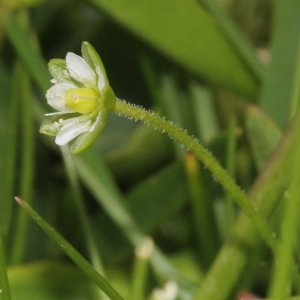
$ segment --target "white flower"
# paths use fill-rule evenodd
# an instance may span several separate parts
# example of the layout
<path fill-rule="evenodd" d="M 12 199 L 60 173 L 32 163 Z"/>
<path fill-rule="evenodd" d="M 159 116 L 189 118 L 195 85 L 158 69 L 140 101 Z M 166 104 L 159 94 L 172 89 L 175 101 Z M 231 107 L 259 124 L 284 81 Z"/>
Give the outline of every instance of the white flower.
<path fill-rule="evenodd" d="M 87 132 L 91 132 L 95 129 L 95 125 L 101 121 L 101 114 L 99 102 L 106 84 L 106 77 L 98 66 L 93 70 L 83 58 L 73 53 L 69 52 L 66 56 L 66 69 L 63 76 L 54 74 L 54 78 L 51 82 L 55 84 L 46 92 L 47 103 L 59 112 L 46 114 L 46 116 L 60 115 L 60 122 L 55 122 L 55 126 L 58 130 L 55 141 L 59 145 L 65 145 L 80 134 Z M 77 116 L 70 117 L 71 113 Z"/>
<path fill-rule="evenodd" d="M 82 42 L 82 57 L 72 53 L 67 53 L 65 60 L 59 59 L 53 59 L 48 63 L 49 70 L 53 77 L 51 81 L 54 85 L 47 91 L 46 96 L 48 104 L 54 108 L 56 112 L 46 114 L 47 118 L 41 126 L 40 132 L 48 135 L 52 135 L 56 136 L 55 142 L 59 145 L 64 145 L 76 138 L 75 142 L 71 145 L 70 149 L 71 153 L 76 154 L 80 153 L 89 147 L 97 137 L 104 127 L 106 123 L 107 115 L 114 107 L 116 103 L 116 98 L 114 93 L 109 84 L 103 64 L 99 56 L 93 47 L 87 42 Z"/>

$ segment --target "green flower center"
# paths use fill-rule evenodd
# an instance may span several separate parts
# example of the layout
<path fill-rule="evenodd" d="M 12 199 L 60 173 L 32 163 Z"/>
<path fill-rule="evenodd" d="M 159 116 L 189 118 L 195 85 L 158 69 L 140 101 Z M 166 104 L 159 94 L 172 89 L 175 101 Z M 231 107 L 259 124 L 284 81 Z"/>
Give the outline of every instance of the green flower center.
<path fill-rule="evenodd" d="M 97 109 L 98 105 L 99 94 L 95 91 L 93 89 L 85 88 L 73 88 L 65 92 L 66 102 L 66 106 L 76 112 L 83 114 L 87 114 L 91 113 L 95 110 Z"/>

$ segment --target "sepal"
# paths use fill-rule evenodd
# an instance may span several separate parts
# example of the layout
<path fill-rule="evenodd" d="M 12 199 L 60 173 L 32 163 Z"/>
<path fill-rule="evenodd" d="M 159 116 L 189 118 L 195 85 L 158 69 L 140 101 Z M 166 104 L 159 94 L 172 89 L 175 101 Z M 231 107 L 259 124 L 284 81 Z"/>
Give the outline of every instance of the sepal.
<path fill-rule="evenodd" d="M 105 114 L 101 115 L 101 118 L 95 128 L 92 132 L 87 132 L 83 133 L 76 138 L 75 142 L 71 145 L 70 150 L 71 154 L 79 154 L 86 150 L 95 141 L 98 136 L 102 131 L 107 121 L 107 116 L 108 115 Z"/>
<path fill-rule="evenodd" d="M 103 91 L 102 97 L 103 97 L 101 105 L 102 106 L 100 109 L 102 108 L 104 111 L 108 112 L 113 109 L 116 103 L 116 97 L 114 93 L 114 92 L 110 86 L 107 86 Z"/>
<path fill-rule="evenodd" d="M 82 50 L 82 56 L 86 61 L 92 69 L 96 71 L 97 66 L 99 67 L 104 77 L 105 81 L 105 85 L 109 85 L 108 79 L 107 78 L 106 71 L 103 64 L 101 59 L 96 51 L 93 46 L 89 43 L 85 41 L 85 42 L 82 43 L 81 52 Z"/>
<path fill-rule="evenodd" d="M 70 76 L 69 76 L 67 71 L 66 64 L 65 60 L 61 59 L 51 59 L 48 64 L 48 67 L 49 71 L 55 80 L 59 83 L 65 83 L 74 84 L 74 82 Z"/>
<path fill-rule="evenodd" d="M 57 135 L 58 131 L 59 131 L 61 126 L 62 126 L 62 115 L 60 114 L 54 114 L 56 115 L 48 116 L 45 121 L 41 124 L 39 132 L 44 134 L 53 136 Z M 78 116 L 78 114 L 76 113 L 69 113 L 68 116 L 69 118 L 73 118 Z"/>
<path fill-rule="evenodd" d="M 39 132 L 44 134 L 53 136 L 57 135 L 58 132 L 60 128 L 59 123 L 61 116 L 55 116 L 49 117 L 41 124 Z"/>

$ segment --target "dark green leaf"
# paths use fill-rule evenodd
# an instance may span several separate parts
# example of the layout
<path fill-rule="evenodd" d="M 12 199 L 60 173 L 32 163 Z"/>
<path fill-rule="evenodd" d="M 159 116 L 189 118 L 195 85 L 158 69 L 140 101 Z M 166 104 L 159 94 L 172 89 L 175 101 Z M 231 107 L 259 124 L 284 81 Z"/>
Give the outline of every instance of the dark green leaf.
<path fill-rule="evenodd" d="M 220 84 L 249 96 L 256 96 L 258 85 L 258 81 L 250 72 L 243 62 L 217 27 L 213 20 L 197 2 L 192 0 L 168 0 L 164 1 L 156 0 L 147 1 L 133 0 L 91 0 L 118 22 L 159 50 L 186 68 L 199 75 L 203 76 Z"/>

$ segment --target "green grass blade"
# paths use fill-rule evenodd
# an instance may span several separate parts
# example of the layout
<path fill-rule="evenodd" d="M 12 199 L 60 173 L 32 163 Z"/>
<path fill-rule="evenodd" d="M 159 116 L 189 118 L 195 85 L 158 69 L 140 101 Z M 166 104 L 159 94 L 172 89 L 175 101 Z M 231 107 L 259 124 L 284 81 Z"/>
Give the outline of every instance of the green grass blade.
<path fill-rule="evenodd" d="M 258 88 L 258 79 L 250 71 L 224 36 L 215 25 L 214 20 L 193 0 L 172 0 L 165 1 L 155 0 L 149 1 L 129 0 L 125 1 L 121 0 L 92 0 L 91 2 L 106 12 L 114 19 L 166 55 L 186 68 L 199 75 L 203 76 L 220 84 L 238 91 L 249 96 L 256 96 Z"/>
<path fill-rule="evenodd" d="M 0 82 L 1 98 L 6 99 L 8 99 L 10 96 L 10 91 L 9 87 L 11 86 L 11 81 L 13 78 L 13 76 L 8 70 L 4 63 L 3 59 L 1 57 L 0 62 Z M 4 107 L 1 107 L 1 111 L 3 111 Z M 3 103 L 2 101 L 1 103 Z"/>
<path fill-rule="evenodd" d="M 39 215 L 32 209 L 30 205 L 20 198 L 16 197 L 15 199 L 30 216 L 45 232 L 62 250 L 65 254 L 69 256 L 79 268 L 99 286 L 99 288 L 113 300 L 124 300 L 120 294 L 97 272 L 83 257 L 77 250 L 73 248 L 71 244 L 68 242 L 52 227 Z"/>
<path fill-rule="evenodd" d="M 133 274 L 132 283 L 130 291 L 128 298 L 130 300 L 141 300 L 145 298 L 145 292 L 147 283 L 148 275 L 149 264 L 149 260 L 152 254 L 154 244 L 151 238 L 146 238 L 143 244 L 135 249 L 135 260 L 133 270 Z"/>
<path fill-rule="evenodd" d="M 22 109 L 22 122 L 21 126 L 22 136 L 22 143 L 20 143 L 22 148 L 22 159 L 20 177 L 21 175 L 20 194 L 22 197 L 26 197 L 30 203 L 32 202 L 34 167 L 34 133 L 31 89 L 27 72 L 26 72 L 23 67 L 20 70 L 20 82 L 18 82 L 19 98 L 19 105 Z M 19 211 L 15 223 L 15 233 L 12 250 L 10 254 L 10 264 L 18 264 L 22 262 L 23 258 L 26 253 L 28 224 L 29 218 L 27 214 L 23 211 Z"/>
<path fill-rule="evenodd" d="M 3 300 L 10 300 L 11 298 L 10 289 L 7 274 L 5 254 L 5 248 L 4 239 L 4 235 L 0 233 L 0 299 Z"/>
<path fill-rule="evenodd" d="M 31 40 L 28 35 L 22 27 L 16 15 L 12 14 L 7 22 L 6 27 L 6 32 L 10 40 L 21 59 L 43 92 L 45 92 L 50 86 L 50 81 L 51 77 L 46 67 L 46 63 L 36 49 L 34 49 L 31 43 Z"/>
<path fill-rule="evenodd" d="M 1 176 L 0 185 L 0 233 L 3 234 L 8 231 L 10 224 L 12 204 L 11 198 L 12 199 L 14 195 L 13 190 L 14 186 L 16 158 L 16 152 L 18 140 L 17 139 L 18 134 L 19 108 L 19 99 L 20 89 L 19 84 L 21 77 L 20 65 L 16 64 L 13 71 L 12 83 L 6 82 L 2 84 L 9 84 L 5 87 L 11 87 L 12 89 L 11 96 L 5 95 L 4 85 L 1 90 L 2 94 L 0 96 L 0 106 L 1 110 L 0 115 L 1 116 L 0 123 L 2 129 L 0 135 L 1 140 L 0 153 L 1 157 L 0 166 L 0 178 Z M 8 74 L 6 74 L 5 78 L 8 78 Z"/>
<path fill-rule="evenodd" d="M 226 12 L 222 7 L 220 3 L 216 0 L 198 0 L 198 2 L 202 3 L 212 14 L 215 18 L 218 24 L 220 29 L 224 34 L 232 45 L 236 51 L 243 59 L 251 71 L 258 79 L 262 80 L 264 76 L 264 71 L 262 66 L 259 62 L 257 57 L 253 46 L 247 38 Z"/>
<path fill-rule="evenodd" d="M 159 104 L 161 109 L 161 113 L 169 120 L 181 128 L 187 128 L 187 124 L 186 119 L 184 113 L 188 110 L 183 106 L 187 103 L 183 100 L 183 93 L 179 91 L 176 83 L 175 76 L 170 75 L 163 75 L 160 81 L 160 86 L 156 88 L 160 90 Z M 183 156 L 185 151 L 179 144 L 175 142 L 174 145 L 175 152 L 179 160 Z"/>
<path fill-rule="evenodd" d="M 280 140 L 282 136 L 282 132 L 274 121 L 264 111 L 257 107 L 250 104 L 246 109 L 245 120 L 246 133 L 256 168 L 260 172 L 263 168 L 272 152 L 275 148 Z"/>
<path fill-rule="evenodd" d="M 84 205 L 84 202 L 81 190 L 79 184 L 76 170 L 73 159 L 68 146 L 62 146 L 61 149 L 62 155 L 68 178 L 73 194 L 73 198 L 79 217 L 80 224 L 83 231 L 86 242 L 87 248 L 89 253 L 90 259 L 95 270 L 104 276 L 104 271 L 101 258 L 100 257 L 98 248 L 92 231 L 90 222 L 88 214 Z M 99 299 L 103 299 L 103 296 L 100 292 Z"/>
<path fill-rule="evenodd" d="M 166 223 L 170 219 L 179 214 L 187 202 L 187 191 L 185 183 L 185 175 L 181 162 L 176 161 L 151 176 L 130 190 L 126 195 L 126 204 L 131 216 L 136 222 L 142 231 L 149 235 L 159 229 L 161 225 Z M 124 235 L 113 223 L 110 217 L 107 214 L 98 216 L 94 221 L 95 228 L 100 228 L 107 227 L 108 229 L 104 231 L 96 230 L 97 240 L 103 251 L 103 257 L 108 260 L 114 262 L 127 255 L 132 251 L 129 243 L 124 239 Z M 116 238 L 114 240 L 110 239 L 112 235 Z"/>
<path fill-rule="evenodd" d="M 195 126 L 197 135 L 195 136 L 200 137 L 200 141 L 206 144 L 210 142 L 214 138 L 215 138 L 219 131 L 219 127 L 216 110 L 214 106 L 213 97 L 212 93 L 210 93 L 209 89 L 203 86 L 196 82 L 191 81 L 189 85 L 191 101 L 191 106 L 193 110 L 195 122 Z"/>
<path fill-rule="evenodd" d="M 289 121 L 295 112 L 297 104 L 293 100 L 295 96 L 295 92 L 294 88 L 295 84 L 299 84 L 297 74 L 297 70 L 300 66 L 299 50 L 300 40 L 300 1 L 296 0 L 287 0 L 285 1 L 277 0 L 273 2 L 274 10 L 274 22 L 272 38 L 271 51 L 272 59 L 270 64 L 267 69 L 265 82 L 261 93 L 260 102 L 261 106 L 275 121 L 282 129 L 286 127 Z"/>
<path fill-rule="evenodd" d="M 291 271 L 293 262 L 294 250 L 296 243 L 299 224 L 299 215 L 300 211 L 299 202 L 300 192 L 299 188 L 300 172 L 300 162 L 299 158 L 300 146 L 300 138 L 298 134 L 295 139 L 290 159 L 291 167 L 290 174 L 291 172 L 291 182 L 289 188 L 285 194 L 284 199 L 284 212 L 281 227 L 281 244 L 278 250 L 277 264 L 274 266 L 275 270 L 273 275 L 273 279 L 269 294 L 272 299 L 277 300 L 283 299 L 285 297 L 289 296 L 289 285 L 291 288 Z M 300 128 L 300 123 L 298 119 L 297 133 Z"/>
<path fill-rule="evenodd" d="M 192 217 L 195 229 L 196 236 L 199 246 L 199 256 L 204 268 L 208 269 L 211 265 L 218 251 L 218 238 L 212 205 L 208 200 L 205 190 L 200 167 L 197 159 L 194 154 L 187 152 L 185 159 L 185 166 L 190 197 L 190 204 L 192 213 Z"/>

